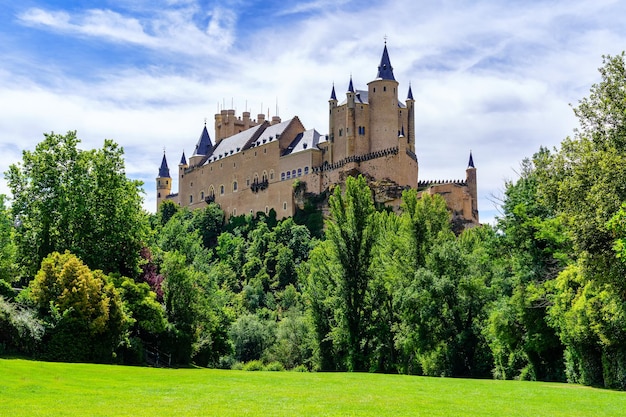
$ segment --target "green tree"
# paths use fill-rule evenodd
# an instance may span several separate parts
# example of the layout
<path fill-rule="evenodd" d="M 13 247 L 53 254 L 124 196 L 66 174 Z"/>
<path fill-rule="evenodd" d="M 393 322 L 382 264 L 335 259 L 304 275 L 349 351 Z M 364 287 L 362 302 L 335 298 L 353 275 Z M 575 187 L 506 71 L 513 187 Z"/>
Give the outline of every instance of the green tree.
<path fill-rule="evenodd" d="M 6 206 L 6 197 L 0 194 L 0 295 L 8 296 L 12 294 L 6 294 L 10 288 L 9 284 L 19 279 L 15 261 L 16 253 L 16 247 L 14 241 L 14 225 L 10 211 Z"/>
<path fill-rule="evenodd" d="M 332 245 L 332 255 L 338 266 L 339 275 L 337 284 L 341 313 L 347 336 L 347 368 L 356 371 L 367 370 L 367 353 L 364 348 L 368 345 L 366 336 L 368 327 L 369 307 L 366 302 L 372 274 L 373 248 L 377 238 L 376 222 L 374 220 L 375 211 L 371 191 L 363 175 L 357 178 L 347 177 L 344 195 L 337 186 L 329 201 L 331 217 L 327 225 L 326 236 Z"/>
<path fill-rule="evenodd" d="M 43 258 L 52 252 L 69 250 L 83 260 L 90 268 L 132 276 L 137 275 L 141 249 L 147 226 L 147 219 L 141 207 L 141 182 L 127 179 L 124 170 L 123 149 L 110 140 L 105 140 L 102 149 L 86 151 L 78 149 L 80 141 L 71 130 L 66 135 L 46 134 L 34 151 L 24 151 L 21 163 L 11 165 L 6 175 L 13 196 L 12 213 L 19 225 L 16 235 L 18 263 L 24 267 L 27 276 L 34 276 Z"/>
<path fill-rule="evenodd" d="M 125 341 L 129 320 L 125 313 L 119 293 L 100 270 L 93 271 L 74 255 L 66 251 L 63 255 L 55 251 L 44 259 L 40 270 L 29 286 L 29 294 L 44 320 L 52 329 L 46 348 L 46 357 L 50 359 L 74 361 L 112 361 L 114 351 Z"/>
<path fill-rule="evenodd" d="M 617 261 L 614 249 L 615 235 L 610 222 L 626 199 L 626 184 L 623 180 L 626 174 L 626 58 L 624 53 L 616 56 L 606 56 L 600 69 L 601 81 L 592 86 L 589 97 L 582 99 L 574 111 L 580 121 L 580 129 L 576 131 L 575 137 L 564 140 L 559 150 L 547 162 L 544 169 L 539 170 L 539 192 L 550 207 L 554 207 L 572 240 L 576 264 L 561 273 L 552 287 L 553 304 L 548 313 L 566 348 L 566 367 L 569 379 L 609 387 L 626 389 L 626 374 L 623 370 L 626 362 L 626 330 L 621 319 L 626 313 L 626 283 L 623 278 L 626 273 L 626 264 Z"/>

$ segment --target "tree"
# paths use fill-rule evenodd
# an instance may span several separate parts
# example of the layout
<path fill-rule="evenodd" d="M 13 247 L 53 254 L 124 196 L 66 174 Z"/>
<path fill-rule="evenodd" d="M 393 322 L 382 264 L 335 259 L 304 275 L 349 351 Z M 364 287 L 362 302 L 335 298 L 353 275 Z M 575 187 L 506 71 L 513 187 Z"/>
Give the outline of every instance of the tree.
<path fill-rule="evenodd" d="M 623 278 L 626 273 L 626 264 L 618 262 L 613 248 L 616 236 L 610 221 L 619 211 L 626 198 L 626 134 L 626 57 L 623 53 L 616 56 L 605 56 L 600 71 L 602 81 L 592 86 L 589 97 L 582 99 L 574 111 L 580 122 L 580 129 L 576 131 L 575 137 L 564 140 L 560 149 L 545 163 L 545 169 L 539 170 L 539 194 L 549 206 L 554 207 L 572 240 L 576 263 L 563 271 L 551 287 L 553 303 L 548 312 L 554 326 L 566 348 L 566 366 L 569 379 L 609 387 L 626 388 L 626 329 L 621 318 L 626 315 L 626 282 Z"/>
<path fill-rule="evenodd" d="M 7 296 L 11 294 L 5 294 L 10 287 L 9 284 L 15 281 L 19 278 L 15 262 L 16 252 L 16 247 L 14 241 L 14 224 L 11 218 L 10 210 L 5 206 L 6 197 L 0 194 L 0 295 Z"/>
<path fill-rule="evenodd" d="M 138 272 L 139 259 L 147 224 L 145 215 L 141 207 L 141 182 L 127 179 L 124 170 L 123 149 L 110 140 L 105 140 L 102 149 L 83 151 L 78 148 L 80 141 L 71 130 L 66 135 L 46 134 L 34 151 L 24 151 L 21 163 L 11 165 L 6 175 L 13 196 L 12 213 L 18 224 L 16 239 L 18 262 L 25 267 L 26 276 L 34 276 L 43 258 L 55 251 L 61 252 L 68 250 L 80 257 L 91 268 L 135 277 Z"/>
<path fill-rule="evenodd" d="M 337 186 L 329 201 L 331 217 L 327 225 L 326 237 L 332 244 L 332 254 L 339 267 L 339 273 L 337 288 L 341 303 L 340 308 L 347 335 L 347 347 L 348 351 L 347 366 L 349 370 L 356 371 L 366 370 L 367 354 L 363 347 L 367 346 L 366 334 L 369 307 L 366 302 L 371 278 L 371 270 L 373 258 L 373 248 L 377 238 L 377 232 L 374 219 L 375 211 L 371 192 L 364 177 L 360 175 L 358 178 L 348 177 L 344 195 Z"/>
<path fill-rule="evenodd" d="M 111 361 L 113 353 L 125 339 L 129 320 L 125 313 L 119 293 L 111 283 L 107 282 L 106 276 L 99 270 L 93 271 L 74 255 L 67 251 L 63 254 L 54 251 L 42 261 L 41 269 L 29 286 L 29 294 L 45 322 L 53 328 L 46 349 L 46 357 L 55 360 L 80 361 Z"/>

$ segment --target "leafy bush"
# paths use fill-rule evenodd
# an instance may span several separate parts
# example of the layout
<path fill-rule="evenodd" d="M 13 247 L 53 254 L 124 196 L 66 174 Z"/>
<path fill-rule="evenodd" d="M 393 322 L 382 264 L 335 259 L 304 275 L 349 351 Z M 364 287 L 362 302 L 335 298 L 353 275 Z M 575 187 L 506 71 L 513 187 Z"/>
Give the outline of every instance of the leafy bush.
<path fill-rule="evenodd" d="M 45 334 L 45 329 L 43 325 L 36 317 L 36 313 L 32 310 L 9 302 L 0 295 L 0 345 L 2 345 L 4 351 L 29 355 L 33 355 L 37 353 L 41 345 L 42 340 Z"/>
<path fill-rule="evenodd" d="M 244 364 L 242 369 L 245 371 L 261 371 L 265 370 L 265 368 L 263 362 L 259 360 L 253 360 L 246 363 Z"/>
<path fill-rule="evenodd" d="M 265 370 L 268 371 L 284 371 L 285 369 L 282 363 L 276 361 L 270 363 L 265 366 Z"/>
<path fill-rule="evenodd" d="M 291 370 L 294 372 L 309 372 L 309 369 L 304 365 L 298 365 Z"/>

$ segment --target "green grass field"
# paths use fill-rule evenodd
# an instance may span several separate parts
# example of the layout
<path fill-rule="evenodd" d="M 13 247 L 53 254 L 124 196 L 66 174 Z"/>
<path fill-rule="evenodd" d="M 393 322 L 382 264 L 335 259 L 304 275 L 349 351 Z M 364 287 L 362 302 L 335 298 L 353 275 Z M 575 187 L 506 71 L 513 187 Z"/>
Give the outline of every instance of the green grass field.
<path fill-rule="evenodd" d="M 0 416 L 297 416 L 607 416 L 626 416 L 626 393 L 589 388 L 575 385 L 532 382 L 454 379 L 375 374 L 333 373 L 255 372 L 197 369 L 162 369 L 84 364 L 48 363 L 13 359 L 0 361 Z"/>

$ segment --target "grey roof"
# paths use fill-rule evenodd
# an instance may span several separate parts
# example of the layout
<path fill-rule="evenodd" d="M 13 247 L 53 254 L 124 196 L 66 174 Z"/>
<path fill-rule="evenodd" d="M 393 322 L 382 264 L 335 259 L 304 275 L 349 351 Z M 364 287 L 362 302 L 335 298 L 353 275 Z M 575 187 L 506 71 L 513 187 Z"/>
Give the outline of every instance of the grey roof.
<path fill-rule="evenodd" d="M 195 148 L 194 152 L 192 156 L 203 156 L 210 155 L 213 147 L 208 131 L 205 124 L 204 128 L 198 141 Z"/>
<path fill-rule="evenodd" d="M 331 93 L 330 100 L 337 100 L 337 97 L 336 96 L 334 84 L 333 84 Z"/>
<path fill-rule="evenodd" d="M 369 104 L 368 98 L 369 100 L 368 91 L 366 90 L 356 90 L 355 93 L 355 103 L 365 104 Z M 398 101 L 398 105 L 401 109 L 406 107 L 406 105 L 400 101 Z M 347 99 L 345 99 L 338 105 L 343 105 L 347 103 Z"/>
<path fill-rule="evenodd" d="M 317 148 L 318 143 L 325 141 L 325 136 L 323 136 L 318 132 L 314 129 L 310 129 L 297 135 L 296 137 L 289 146 L 284 152 L 283 155 L 287 155 L 292 154 L 303 151 L 308 149 Z"/>
<path fill-rule="evenodd" d="M 381 62 L 378 68 L 377 80 L 378 79 L 395 80 L 393 73 L 393 68 L 391 65 L 386 44 L 385 44 L 382 57 Z"/>
<path fill-rule="evenodd" d="M 353 85 L 352 76 L 350 78 L 348 89 L 347 91 L 350 92 L 355 92 Z"/>
<path fill-rule="evenodd" d="M 244 149 L 248 146 L 248 144 L 260 130 L 264 128 L 265 124 L 260 124 L 222 140 L 214 147 L 210 156 L 206 163 L 231 155 Z"/>
<path fill-rule="evenodd" d="M 263 144 L 279 138 L 292 121 L 294 119 L 290 119 L 274 125 L 268 126 L 261 134 L 257 140 L 254 143 L 255 146 L 259 146 Z"/>
<path fill-rule="evenodd" d="M 409 88 L 407 98 L 409 100 L 414 100 L 411 86 L 409 83 Z"/>
<path fill-rule="evenodd" d="M 475 168 L 473 158 L 471 150 L 470 153 L 468 166 L 468 168 Z"/>
<path fill-rule="evenodd" d="M 162 178 L 171 178 L 165 154 L 164 152 L 161 165 L 159 171 L 159 177 Z"/>
<path fill-rule="evenodd" d="M 183 151 L 180 163 L 178 164 L 181 165 L 187 165 L 187 163 L 184 151 Z"/>

